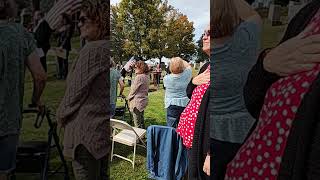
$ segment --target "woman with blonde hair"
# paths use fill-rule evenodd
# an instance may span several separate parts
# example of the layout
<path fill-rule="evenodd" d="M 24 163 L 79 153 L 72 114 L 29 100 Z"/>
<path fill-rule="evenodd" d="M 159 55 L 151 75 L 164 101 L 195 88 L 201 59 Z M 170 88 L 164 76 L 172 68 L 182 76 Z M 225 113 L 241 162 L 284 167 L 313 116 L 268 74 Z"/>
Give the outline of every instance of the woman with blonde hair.
<path fill-rule="evenodd" d="M 165 89 L 165 100 L 166 116 L 167 126 L 173 127 L 176 128 L 178 124 L 180 116 L 184 109 L 187 105 L 189 101 L 186 91 L 189 82 L 190 82 L 192 75 L 192 70 L 190 65 L 185 61 L 179 57 L 175 57 L 170 60 L 170 62 L 169 69 L 171 73 L 171 74 L 165 76 L 163 80 Z"/>
<path fill-rule="evenodd" d="M 243 96 L 243 90 L 249 70 L 253 66 L 256 61 L 258 54 L 260 39 L 261 19 L 257 12 L 248 4 L 243 0 L 215 0 L 211 5 L 214 13 L 211 13 L 212 38 L 211 42 L 213 45 L 211 53 L 210 76 L 211 82 L 210 86 L 209 105 L 208 112 L 210 120 L 210 157 L 205 161 L 211 160 L 210 167 L 203 167 L 206 173 L 211 175 L 211 179 L 218 180 L 224 179 L 227 165 L 233 158 L 246 138 L 255 121 L 246 108 Z"/>

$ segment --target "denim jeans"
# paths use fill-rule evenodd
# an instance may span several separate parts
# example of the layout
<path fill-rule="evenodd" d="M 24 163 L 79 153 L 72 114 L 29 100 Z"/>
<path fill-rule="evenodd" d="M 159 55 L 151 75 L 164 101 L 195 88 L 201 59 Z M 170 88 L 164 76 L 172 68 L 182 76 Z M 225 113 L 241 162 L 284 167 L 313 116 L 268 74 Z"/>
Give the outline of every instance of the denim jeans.
<path fill-rule="evenodd" d="M 8 135 L 10 136 L 0 137 L 0 174 L 4 174 L 9 173 L 13 170 L 15 169 L 16 163 L 16 156 L 18 143 L 19 139 L 19 135 Z"/>
<path fill-rule="evenodd" d="M 178 106 L 172 105 L 170 105 L 167 109 L 166 122 L 167 120 L 167 126 L 171 127 L 176 128 L 179 122 L 179 119 L 181 114 L 185 108 L 185 107 Z"/>
<path fill-rule="evenodd" d="M 222 141 L 216 140 L 212 138 L 210 138 L 210 165 L 210 179 L 213 180 L 224 180 L 225 175 L 227 166 L 230 161 L 232 161 L 232 160 L 241 146 L 241 144 Z"/>
<path fill-rule="evenodd" d="M 114 118 L 113 117 L 115 114 L 116 108 L 116 104 L 110 104 L 110 118 Z"/>
<path fill-rule="evenodd" d="M 187 170 L 188 161 L 187 154 L 187 150 L 182 143 L 182 138 L 177 134 L 175 129 L 171 127 L 163 126 L 152 125 L 147 128 L 147 169 L 149 174 L 149 178 L 153 179 L 162 180 L 181 180 L 185 174 Z"/>

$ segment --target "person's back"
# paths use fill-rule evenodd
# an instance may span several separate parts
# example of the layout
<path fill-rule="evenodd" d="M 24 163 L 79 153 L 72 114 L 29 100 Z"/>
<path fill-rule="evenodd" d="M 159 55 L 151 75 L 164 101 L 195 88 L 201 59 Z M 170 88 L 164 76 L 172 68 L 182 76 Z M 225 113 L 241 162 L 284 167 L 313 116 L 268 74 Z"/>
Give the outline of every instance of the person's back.
<path fill-rule="evenodd" d="M 164 85 L 166 89 L 165 92 L 165 108 L 166 108 L 172 103 L 175 105 L 181 106 L 185 107 L 189 101 L 189 98 L 187 97 L 186 90 L 192 76 L 192 71 L 189 67 L 182 72 L 182 73 L 177 75 L 175 74 L 170 74 L 165 76 L 163 82 L 164 80 Z"/>
<path fill-rule="evenodd" d="M 24 83 L 25 61 L 29 55 L 33 52 L 36 47 L 32 35 L 27 32 L 21 25 L 14 23 L 1 23 L 0 26 L 0 54 L 0 107 L 0 136 L 3 136 L 13 134 L 18 134 L 20 127 L 23 99 L 24 87 Z"/>
<path fill-rule="evenodd" d="M 110 69 L 110 100 L 111 112 L 111 116 L 112 118 L 115 113 L 117 98 L 118 86 L 117 86 L 121 77 L 121 76 L 120 72 L 113 67 L 111 68 Z"/>
<path fill-rule="evenodd" d="M 215 123 L 220 125 L 212 126 L 213 127 L 218 127 L 211 132 L 216 132 L 212 136 L 221 140 L 229 140 L 241 143 L 254 122 L 254 119 L 248 112 L 245 105 L 243 95 L 243 90 L 249 70 L 253 66 L 256 61 L 259 45 L 259 26 L 254 22 L 242 22 L 237 28 L 233 36 L 222 45 L 214 48 L 212 52 L 212 62 L 211 60 L 212 68 L 211 75 L 213 85 L 210 87 L 212 93 L 209 104 L 211 114 L 215 115 Z M 234 126 L 230 127 L 231 123 Z M 226 128 L 221 128 L 222 126 Z"/>
<path fill-rule="evenodd" d="M 187 62 L 182 59 L 178 57 L 177 57 L 170 59 L 170 67 L 169 67 L 171 74 L 167 75 L 164 77 L 163 82 L 165 89 L 165 100 L 166 116 L 167 126 L 176 127 L 178 124 L 180 116 L 183 111 L 187 105 L 189 101 L 189 99 L 187 95 L 187 87 L 192 77 L 192 72 L 191 67 Z"/>
<path fill-rule="evenodd" d="M 9 12 L 14 10 L 13 1 L 5 1 L 10 5 L 4 6 L 4 10 L 0 5 L 0 160 L 0 179 L 6 179 L 14 171 L 16 160 L 16 153 L 21 126 L 24 88 L 24 75 L 26 66 L 29 68 L 34 82 L 34 89 L 31 101 L 31 105 L 39 108 L 40 112 L 43 110 L 40 98 L 41 95 L 45 86 L 46 76 L 41 66 L 39 57 L 35 54 L 36 44 L 31 34 L 26 31 L 21 25 L 14 23 L 10 23 L 8 19 L 8 15 L 4 17 Z M 14 13 L 9 17 L 13 17 Z"/>

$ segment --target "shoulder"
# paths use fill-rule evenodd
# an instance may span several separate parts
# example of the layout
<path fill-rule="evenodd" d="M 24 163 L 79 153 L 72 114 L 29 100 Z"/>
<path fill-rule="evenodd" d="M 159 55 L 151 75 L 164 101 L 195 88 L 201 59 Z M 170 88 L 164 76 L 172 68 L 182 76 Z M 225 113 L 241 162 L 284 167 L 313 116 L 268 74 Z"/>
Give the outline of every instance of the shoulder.
<path fill-rule="evenodd" d="M 172 80 L 172 75 L 170 74 L 166 75 L 165 75 L 163 79 L 163 81 L 165 84 L 170 83 L 171 78 Z"/>
<path fill-rule="evenodd" d="M 241 23 L 237 28 L 234 35 L 238 38 L 247 38 L 251 39 L 259 36 L 261 29 L 261 24 L 257 23 L 259 22 L 251 21 L 245 21 Z"/>
<path fill-rule="evenodd" d="M 104 59 L 106 61 L 108 60 L 108 56 L 110 55 L 109 45 L 108 41 L 101 40 L 101 41 L 87 43 L 81 50 L 80 53 L 82 56 L 90 54 L 90 57 L 101 59 Z"/>
<path fill-rule="evenodd" d="M 188 76 L 192 74 L 192 68 L 190 67 L 188 68 L 187 68 L 182 72 L 187 76 Z"/>
<path fill-rule="evenodd" d="M 15 34 L 22 35 L 26 32 L 27 32 L 26 30 L 21 24 L 17 23 L 9 23 L 8 28 L 6 28 L 10 30 L 10 34 Z"/>

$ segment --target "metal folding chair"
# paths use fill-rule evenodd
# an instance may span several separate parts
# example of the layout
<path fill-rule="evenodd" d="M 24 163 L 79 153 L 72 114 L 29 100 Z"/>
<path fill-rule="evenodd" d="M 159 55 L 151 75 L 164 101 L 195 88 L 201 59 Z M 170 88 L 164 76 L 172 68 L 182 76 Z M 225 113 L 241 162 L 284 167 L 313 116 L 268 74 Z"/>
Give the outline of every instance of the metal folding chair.
<path fill-rule="evenodd" d="M 127 161 L 131 162 L 134 170 L 135 163 L 136 149 L 136 145 L 146 148 L 146 144 L 145 143 L 142 139 L 144 138 L 146 134 L 146 130 L 144 129 L 133 127 L 131 126 L 127 123 L 123 121 L 114 119 L 111 119 L 110 122 L 113 129 L 112 138 L 111 160 L 112 161 L 114 156 L 118 157 Z M 114 144 L 115 142 L 129 146 L 133 147 L 133 158 L 132 160 L 118 154 L 114 154 Z M 138 143 L 140 142 L 141 144 Z"/>
<path fill-rule="evenodd" d="M 47 180 L 49 176 L 59 173 L 63 173 L 64 175 L 64 180 L 68 180 L 70 179 L 68 171 L 68 167 L 65 159 L 62 152 L 62 149 L 59 142 L 59 137 L 57 133 L 57 123 L 51 119 L 52 114 L 51 114 L 49 109 L 45 108 L 44 112 L 40 113 L 37 109 L 27 109 L 22 112 L 25 114 L 37 114 L 37 117 L 34 126 L 37 130 L 40 128 L 44 119 L 46 119 L 49 127 L 47 141 L 29 141 L 20 143 L 18 147 L 17 156 L 17 167 L 15 172 L 20 173 L 40 173 L 40 180 Z M 61 165 L 53 171 L 50 171 L 50 157 L 53 148 L 56 148 L 61 162 Z M 60 170 L 63 168 L 62 172 Z"/>

